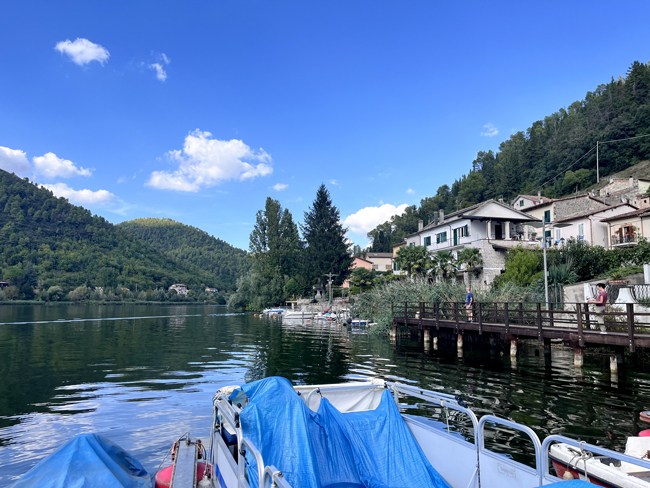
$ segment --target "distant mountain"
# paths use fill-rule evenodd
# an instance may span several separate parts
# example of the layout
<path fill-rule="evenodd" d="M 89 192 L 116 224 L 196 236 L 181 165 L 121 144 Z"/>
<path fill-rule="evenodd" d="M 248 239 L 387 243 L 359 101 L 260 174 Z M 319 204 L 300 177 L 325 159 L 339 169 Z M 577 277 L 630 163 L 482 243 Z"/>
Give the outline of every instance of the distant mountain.
<path fill-rule="evenodd" d="M 167 287 L 174 283 L 215 287 L 221 286 L 222 281 L 219 276 L 199 267 L 190 265 L 187 260 L 179 261 L 137 238 L 134 234 L 112 224 L 84 208 L 70 204 L 66 199 L 55 197 L 52 192 L 0 169 L 0 282 L 3 278 L 20 288 L 20 298 L 32 298 L 35 290 L 59 285 L 66 292 L 80 285 L 111 287 L 119 285 L 143 290 Z"/>
<path fill-rule="evenodd" d="M 247 253 L 197 228 L 169 219 L 143 218 L 120 223 L 118 227 L 130 233 L 161 251 L 176 262 L 189 266 L 195 266 L 219 279 L 215 286 L 228 291 L 236 289 L 236 279 L 247 272 L 249 268 Z"/>

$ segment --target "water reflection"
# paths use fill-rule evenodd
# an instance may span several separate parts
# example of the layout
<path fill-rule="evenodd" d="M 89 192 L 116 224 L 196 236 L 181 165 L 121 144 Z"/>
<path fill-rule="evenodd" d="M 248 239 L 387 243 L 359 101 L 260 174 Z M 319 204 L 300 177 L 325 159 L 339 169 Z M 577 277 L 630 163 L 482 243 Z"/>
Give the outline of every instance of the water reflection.
<path fill-rule="evenodd" d="M 70 437 L 81 432 L 100 432 L 132 452 L 149 470 L 155 467 L 176 437 L 186 431 L 205 436 L 209 428 L 212 396 L 219 387 L 274 375 L 285 376 L 296 384 L 329 383 L 378 377 L 472 398 L 472 407 L 479 416 L 490 413 L 522 422 L 541 434 L 559 433 L 623 450 L 626 436 L 635 434 L 643 427 L 638 424 L 638 410 L 650 409 L 650 375 L 642 363 L 619 369 L 617 377 L 610 373 L 608 356 L 585 355 L 583 369 L 574 368 L 572 351 L 553 349 L 551 362 L 533 346 L 520 343 L 516 365 L 497 348 L 466 341 L 460 355 L 453 337 L 434 337 L 431 348 L 416 340 L 368 336 L 364 329 L 341 327 L 328 323 L 284 323 L 256 318 L 249 314 L 228 314 L 223 307 L 184 305 L 110 305 L 96 306 L 67 304 L 51 306 L 0 306 L 0 479 L 0 485 L 6 485 Z M 431 405 L 414 403 L 410 413 L 435 417 L 445 424 L 448 415 L 459 422 L 459 435 L 472 435 L 470 423 Z M 528 452 L 525 440 L 503 429 L 490 432 L 489 437 L 510 446 L 515 456 Z"/>

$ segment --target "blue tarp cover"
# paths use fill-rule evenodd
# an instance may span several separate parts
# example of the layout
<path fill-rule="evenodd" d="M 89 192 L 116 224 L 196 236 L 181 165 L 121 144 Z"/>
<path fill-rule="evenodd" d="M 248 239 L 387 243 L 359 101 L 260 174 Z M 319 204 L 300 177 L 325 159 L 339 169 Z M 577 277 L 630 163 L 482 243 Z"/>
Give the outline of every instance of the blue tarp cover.
<path fill-rule="evenodd" d="M 152 486 L 151 478 L 141 464 L 128 453 L 104 437 L 94 434 L 79 434 L 49 456 L 42 460 L 12 486 L 16 488 L 29 488 L 33 487 L 46 488 L 94 488 L 98 487 L 107 488 L 148 488 Z"/>
<path fill-rule="evenodd" d="M 545 485 L 544 488 L 553 488 L 551 487 L 560 488 L 592 488 L 595 486 L 588 482 L 580 480 L 572 480 L 570 481 L 562 481 L 550 484 L 551 485 Z"/>
<path fill-rule="evenodd" d="M 266 465 L 275 465 L 295 488 L 450 488 L 430 464 L 402 418 L 389 390 L 384 391 L 378 408 L 371 411 L 341 413 L 324 397 L 317 412 L 310 411 L 285 378 L 271 377 L 244 385 L 243 389 L 250 402 L 239 415 L 243 433 L 260 451 Z M 258 472 L 254 459 L 247 454 L 250 474 Z M 253 476 L 249 476 L 251 487 L 258 488 L 258 480 Z M 240 392 L 234 391 L 232 398 Z"/>

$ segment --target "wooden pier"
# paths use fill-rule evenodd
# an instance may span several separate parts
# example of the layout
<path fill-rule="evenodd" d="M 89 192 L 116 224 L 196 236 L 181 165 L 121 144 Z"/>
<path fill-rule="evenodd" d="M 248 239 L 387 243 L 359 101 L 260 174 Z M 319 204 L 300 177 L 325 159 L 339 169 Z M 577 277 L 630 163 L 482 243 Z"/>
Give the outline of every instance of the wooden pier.
<path fill-rule="evenodd" d="M 464 334 L 495 335 L 511 342 L 510 352 L 513 357 L 517 354 L 517 339 L 522 338 L 542 339 L 550 355 L 550 340 L 559 339 L 575 349 L 575 365 L 581 367 L 583 349 L 588 346 L 611 346 L 617 351 L 617 356 L 622 357 L 622 350 L 627 347 L 632 353 L 639 347 L 643 348 L 650 347 L 650 313 L 635 312 L 633 304 L 614 305 L 620 310 L 595 313 L 593 304 L 579 303 L 564 303 L 561 310 L 558 304 L 549 304 L 548 311 L 544 303 L 475 302 L 469 311 L 463 303 L 456 302 L 446 303 L 404 302 L 392 304 L 393 322 L 393 337 L 399 326 L 422 332 L 426 343 L 437 334 L 441 329 L 451 331 L 456 334 L 458 347 L 462 348 Z M 601 323 L 605 330 L 601 330 Z"/>

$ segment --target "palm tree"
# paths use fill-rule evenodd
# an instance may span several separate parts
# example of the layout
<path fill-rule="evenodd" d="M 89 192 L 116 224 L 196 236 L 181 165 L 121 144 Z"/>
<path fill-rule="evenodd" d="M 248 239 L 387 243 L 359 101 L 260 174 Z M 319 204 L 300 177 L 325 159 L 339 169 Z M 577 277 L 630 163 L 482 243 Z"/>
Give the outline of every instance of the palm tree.
<path fill-rule="evenodd" d="M 435 264 L 434 267 L 436 273 L 441 275 L 443 279 L 447 279 L 455 270 L 454 259 L 453 253 L 450 251 L 440 251 L 435 254 L 434 259 Z"/>
<path fill-rule="evenodd" d="M 414 275 L 422 276 L 428 270 L 431 268 L 432 263 L 431 258 L 431 254 L 425 246 L 406 246 L 399 251 L 397 259 L 399 266 L 409 272 L 410 277 Z"/>
<path fill-rule="evenodd" d="M 471 247 L 469 248 L 465 248 L 458 253 L 457 259 L 457 263 L 461 265 L 464 264 L 466 265 L 464 272 L 468 272 L 483 265 L 483 260 L 479 249 Z"/>

